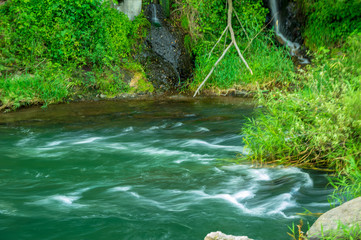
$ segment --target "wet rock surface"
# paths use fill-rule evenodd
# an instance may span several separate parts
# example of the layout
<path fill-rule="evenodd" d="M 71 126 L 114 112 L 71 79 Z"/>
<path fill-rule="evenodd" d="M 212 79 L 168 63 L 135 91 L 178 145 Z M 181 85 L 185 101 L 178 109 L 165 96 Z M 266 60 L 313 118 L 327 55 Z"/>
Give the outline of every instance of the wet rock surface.
<path fill-rule="evenodd" d="M 303 46 L 304 41 L 301 34 L 302 27 L 305 23 L 305 17 L 304 17 L 300 6 L 295 2 L 291 0 L 264 0 L 264 6 L 270 9 L 270 12 L 267 17 L 266 21 L 267 23 L 271 22 L 274 27 L 276 31 L 276 40 L 282 45 L 289 47 L 291 55 L 295 64 L 300 65 L 306 65 L 310 63 L 310 60 L 307 55 L 307 49 Z"/>
<path fill-rule="evenodd" d="M 150 4 L 145 10 L 145 14 L 150 22 L 152 23 L 147 37 L 145 43 L 144 51 L 140 55 L 140 62 L 144 65 L 147 76 L 157 90 L 163 91 L 167 91 L 175 89 L 191 75 L 192 67 L 192 61 L 190 55 L 188 54 L 184 45 L 184 41 L 182 33 L 168 22 L 164 14 L 160 5 L 156 4 Z"/>

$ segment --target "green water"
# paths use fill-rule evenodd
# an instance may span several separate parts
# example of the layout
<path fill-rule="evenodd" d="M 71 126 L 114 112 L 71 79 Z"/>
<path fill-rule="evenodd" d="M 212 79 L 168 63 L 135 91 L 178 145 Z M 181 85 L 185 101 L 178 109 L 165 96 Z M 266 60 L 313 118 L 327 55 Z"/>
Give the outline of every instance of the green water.
<path fill-rule="evenodd" d="M 208 232 L 220 230 L 228 234 L 245 235 L 258 240 L 287 239 L 287 226 L 294 222 L 298 223 L 300 218 L 297 214 L 306 210 L 321 212 L 328 209 L 327 196 L 331 191 L 325 188 L 327 182 L 323 173 L 306 171 L 295 168 L 281 169 L 253 168 L 249 165 L 236 165 L 224 159 L 234 158 L 239 153 L 247 154 L 242 145 L 240 130 L 242 124 L 253 112 L 253 104 L 235 99 L 208 99 L 202 100 L 98 102 L 52 106 L 46 111 L 34 108 L 0 116 L 0 239 L 203 239 Z M 312 222 L 314 218 L 303 219 Z"/>

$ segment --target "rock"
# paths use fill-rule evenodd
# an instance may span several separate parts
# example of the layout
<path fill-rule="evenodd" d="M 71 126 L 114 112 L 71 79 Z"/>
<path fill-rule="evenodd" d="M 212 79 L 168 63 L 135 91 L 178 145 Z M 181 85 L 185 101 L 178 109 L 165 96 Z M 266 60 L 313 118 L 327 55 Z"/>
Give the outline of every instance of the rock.
<path fill-rule="evenodd" d="M 145 41 L 145 45 L 141 54 L 137 57 L 144 67 L 148 79 L 158 91 L 168 91 L 179 87 L 180 83 L 184 82 L 191 76 L 192 68 L 192 60 L 190 55 L 187 51 L 184 44 L 184 36 L 180 29 L 171 25 L 165 16 L 161 6 L 158 4 L 151 4 L 145 9 L 144 13 L 151 24 L 148 35 Z"/>
<path fill-rule="evenodd" d="M 360 231 L 361 223 L 361 197 L 354 199 L 343 204 L 327 212 L 322 215 L 317 220 L 311 227 L 307 233 L 307 235 L 311 240 L 315 240 L 321 237 L 323 232 L 324 236 L 328 236 L 332 234 L 332 236 L 340 236 L 341 238 L 343 232 L 340 228 L 340 224 L 346 227 L 355 227 L 359 226 L 357 231 Z"/>
<path fill-rule="evenodd" d="M 215 232 L 212 232 L 207 235 L 204 239 L 205 240 L 253 240 L 245 236 L 239 236 L 227 235 L 219 231 Z"/>

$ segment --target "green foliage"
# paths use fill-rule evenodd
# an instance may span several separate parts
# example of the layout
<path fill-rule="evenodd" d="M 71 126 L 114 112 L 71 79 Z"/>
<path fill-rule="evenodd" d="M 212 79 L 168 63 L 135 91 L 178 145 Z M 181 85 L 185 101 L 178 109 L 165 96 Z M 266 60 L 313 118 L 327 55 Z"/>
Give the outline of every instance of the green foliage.
<path fill-rule="evenodd" d="M 246 134 L 245 141 L 251 152 L 250 158 L 258 162 L 270 162 L 284 164 L 296 164 L 306 167 L 327 167 L 341 171 L 349 165 L 348 159 L 353 158 L 359 165 L 361 153 L 361 130 L 360 107 L 357 101 L 360 97 L 361 93 L 360 89 L 361 79 L 359 74 L 361 69 L 361 56 L 356 53 L 361 46 L 361 34 L 349 37 L 347 45 L 343 48 L 336 50 L 334 56 L 329 57 L 326 49 L 321 49 L 316 55 L 314 61 L 316 66 L 309 67 L 307 71 L 299 75 L 290 89 L 296 91 L 277 90 L 266 96 L 260 95 L 259 102 L 266 108 L 261 110 L 256 120 L 252 119 L 244 129 Z"/>
<path fill-rule="evenodd" d="M 129 89 L 121 73 L 127 64 L 140 49 L 140 42 L 146 35 L 145 27 L 149 24 L 145 17 L 141 15 L 131 23 L 126 15 L 110 7 L 110 1 L 92 0 L 43 0 L 39 1 L 31 0 L 11 0 L 0 6 L 0 85 L 2 108 L 35 103 L 49 103 L 63 101 L 65 97 L 69 98 L 73 95 L 82 94 L 91 91 L 109 96 L 114 96 Z M 29 85 L 29 89 L 20 89 Z"/>
<path fill-rule="evenodd" d="M 338 177 L 330 178 L 330 181 L 335 190 L 330 198 L 330 201 L 334 207 L 335 202 L 341 204 L 354 198 L 361 197 L 361 163 L 359 160 L 358 162 L 353 158 L 347 159 L 347 165 L 343 172 L 339 173 Z"/>
<path fill-rule="evenodd" d="M 107 1 L 93 0 L 74 0 L 76 1 L 62 0 L 58 1 L 52 0 L 45 1 L 25 0 L 14 0 L 2 5 L 0 9 L 0 13 L 2 17 L 0 21 L 0 28 L 3 32 L 3 36 L 0 40 L 0 47 L 1 55 L 6 58 L 16 58 L 22 63 L 20 68 L 45 58 L 63 64 L 71 63 L 76 65 L 99 66 L 120 63 L 120 59 L 127 57 L 130 53 L 133 40 L 135 37 L 134 33 L 140 27 L 139 23 L 133 25 L 124 14 L 120 13 L 114 9 L 109 7 Z M 1 65 L 8 65 L 2 62 Z"/>
<path fill-rule="evenodd" d="M 268 9 L 264 8 L 261 0 L 252 1 L 248 0 L 246 1 L 233 1 L 234 5 L 234 12 L 232 20 L 237 42 L 241 49 L 248 49 L 243 53 L 246 59 L 253 71 L 254 75 L 250 74 L 234 49 L 229 52 L 216 68 L 214 72 L 206 84 L 206 88 L 220 88 L 222 89 L 236 87 L 244 88 L 246 85 L 248 89 L 259 85 L 264 86 L 268 84 L 274 84 L 287 81 L 289 73 L 293 71 L 293 65 L 290 57 L 286 50 L 282 48 L 277 48 L 274 43 L 272 32 L 261 32 L 263 27 Z M 230 41 L 229 33 L 226 41 L 224 36 L 213 52 L 210 57 L 209 54 L 227 25 L 227 13 L 228 9 L 226 0 L 218 1 L 213 1 L 177 0 L 181 17 L 181 26 L 188 31 L 192 41 L 186 40 L 191 43 L 196 66 L 194 75 L 194 79 L 190 84 L 190 89 L 195 90 L 207 75 Z M 241 23 L 237 20 L 238 15 Z"/>
<path fill-rule="evenodd" d="M 304 33 L 306 45 L 314 50 L 323 46 L 333 46 L 341 43 L 351 34 L 356 31 L 361 31 L 361 21 L 359 20 L 361 17 L 361 1 L 357 0 L 351 0 L 347 1 L 343 0 L 297 0 L 302 4 L 304 12 L 307 18 L 307 21 Z"/>
<path fill-rule="evenodd" d="M 258 38 L 253 41 L 248 50 L 244 55 L 254 74 L 252 76 L 248 70 L 244 65 L 234 48 L 230 50 L 217 67 L 207 83 L 208 87 L 225 89 L 232 87 L 245 88 L 249 89 L 256 88 L 257 85 L 263 88 L 268 85 L 287 84 L 293 72 L 294 67 L 286 48 L 278 48 L 271 37 L 267 37 L 266 34 L 260 34 Z M 195 89 L 202 82 L 217 60 L 221 53 L 216 54 L 214 52 L 209 58 L 209 54 L 198 55 L 196 61 L 196 65 L 194 81 L 190 85 L 191 89 Z M 211 49 L 208 49 L 203 52 L 210 52 Z"/>

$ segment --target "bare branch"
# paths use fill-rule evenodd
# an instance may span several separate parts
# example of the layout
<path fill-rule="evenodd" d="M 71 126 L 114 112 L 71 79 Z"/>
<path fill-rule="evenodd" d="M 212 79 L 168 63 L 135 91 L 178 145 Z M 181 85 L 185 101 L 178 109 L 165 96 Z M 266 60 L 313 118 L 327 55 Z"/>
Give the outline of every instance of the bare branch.
<path fill-rule="evenodd" d="M 236 49 L 239 56 L 250 72 L 253 76 L 253 72 L 244 58 L 239 48 L 237 43 L 232 25 L 233 1 L 232 3 L 233 0 L 229 0 L 227 1 L 228 5 L 228 18 L 227 25 L 221 36 L 216 43 L 212 49 L 209 55 L 208 59 L 209 59 L 214 49 L 220 41 L 225 33 L 228 33 L 227 29 L 228 30 L 229 30 L 231 37 L 231 42 L 228 46 L 223 52 L 222 54 L 213 66 L 211 70 L 203 81 L 197 89 L 193 97 L 195 97 L 199 92 L 202 87 L 209 78 L 215 69 L 215 68 L 224 57 L 225 55 L 233 45 L 234 45 Z M 237 18 L 241 25 L 242 25 L 238 17 L 237 15 Z"/>
<path fill-rule="evenodd" d="M 208 60 L 210 58 L 213 51 L 220 41 L 228 29 L 229 26 L 227 24 L 227 26 L 218 40 L 211 50 L 209 54 Z"/>
<path fill-rule="evenodd" d="M 250 39 L 247 32 L 246 31 L 238 16 L 237 12 L 234 10 L 234 12 L 238 21 L 240 24 L 243 30 L 246 35 L 247 39 L 250 40 Z"/>
<path fill-rule="evenodd" d="M 198 93 L 199 91 L 211 75 L 213 72 L 215 68 L 224 57 L 225 55 L 231 47 L 233 44 L 233 43 L 232 41 L 224 51 L 220 58 L 219 58 L 213 66 L 210 72 L 209 73 L 198 88 L 197 89 L 194 95 L 192 96 L 195 97 Z"/>

